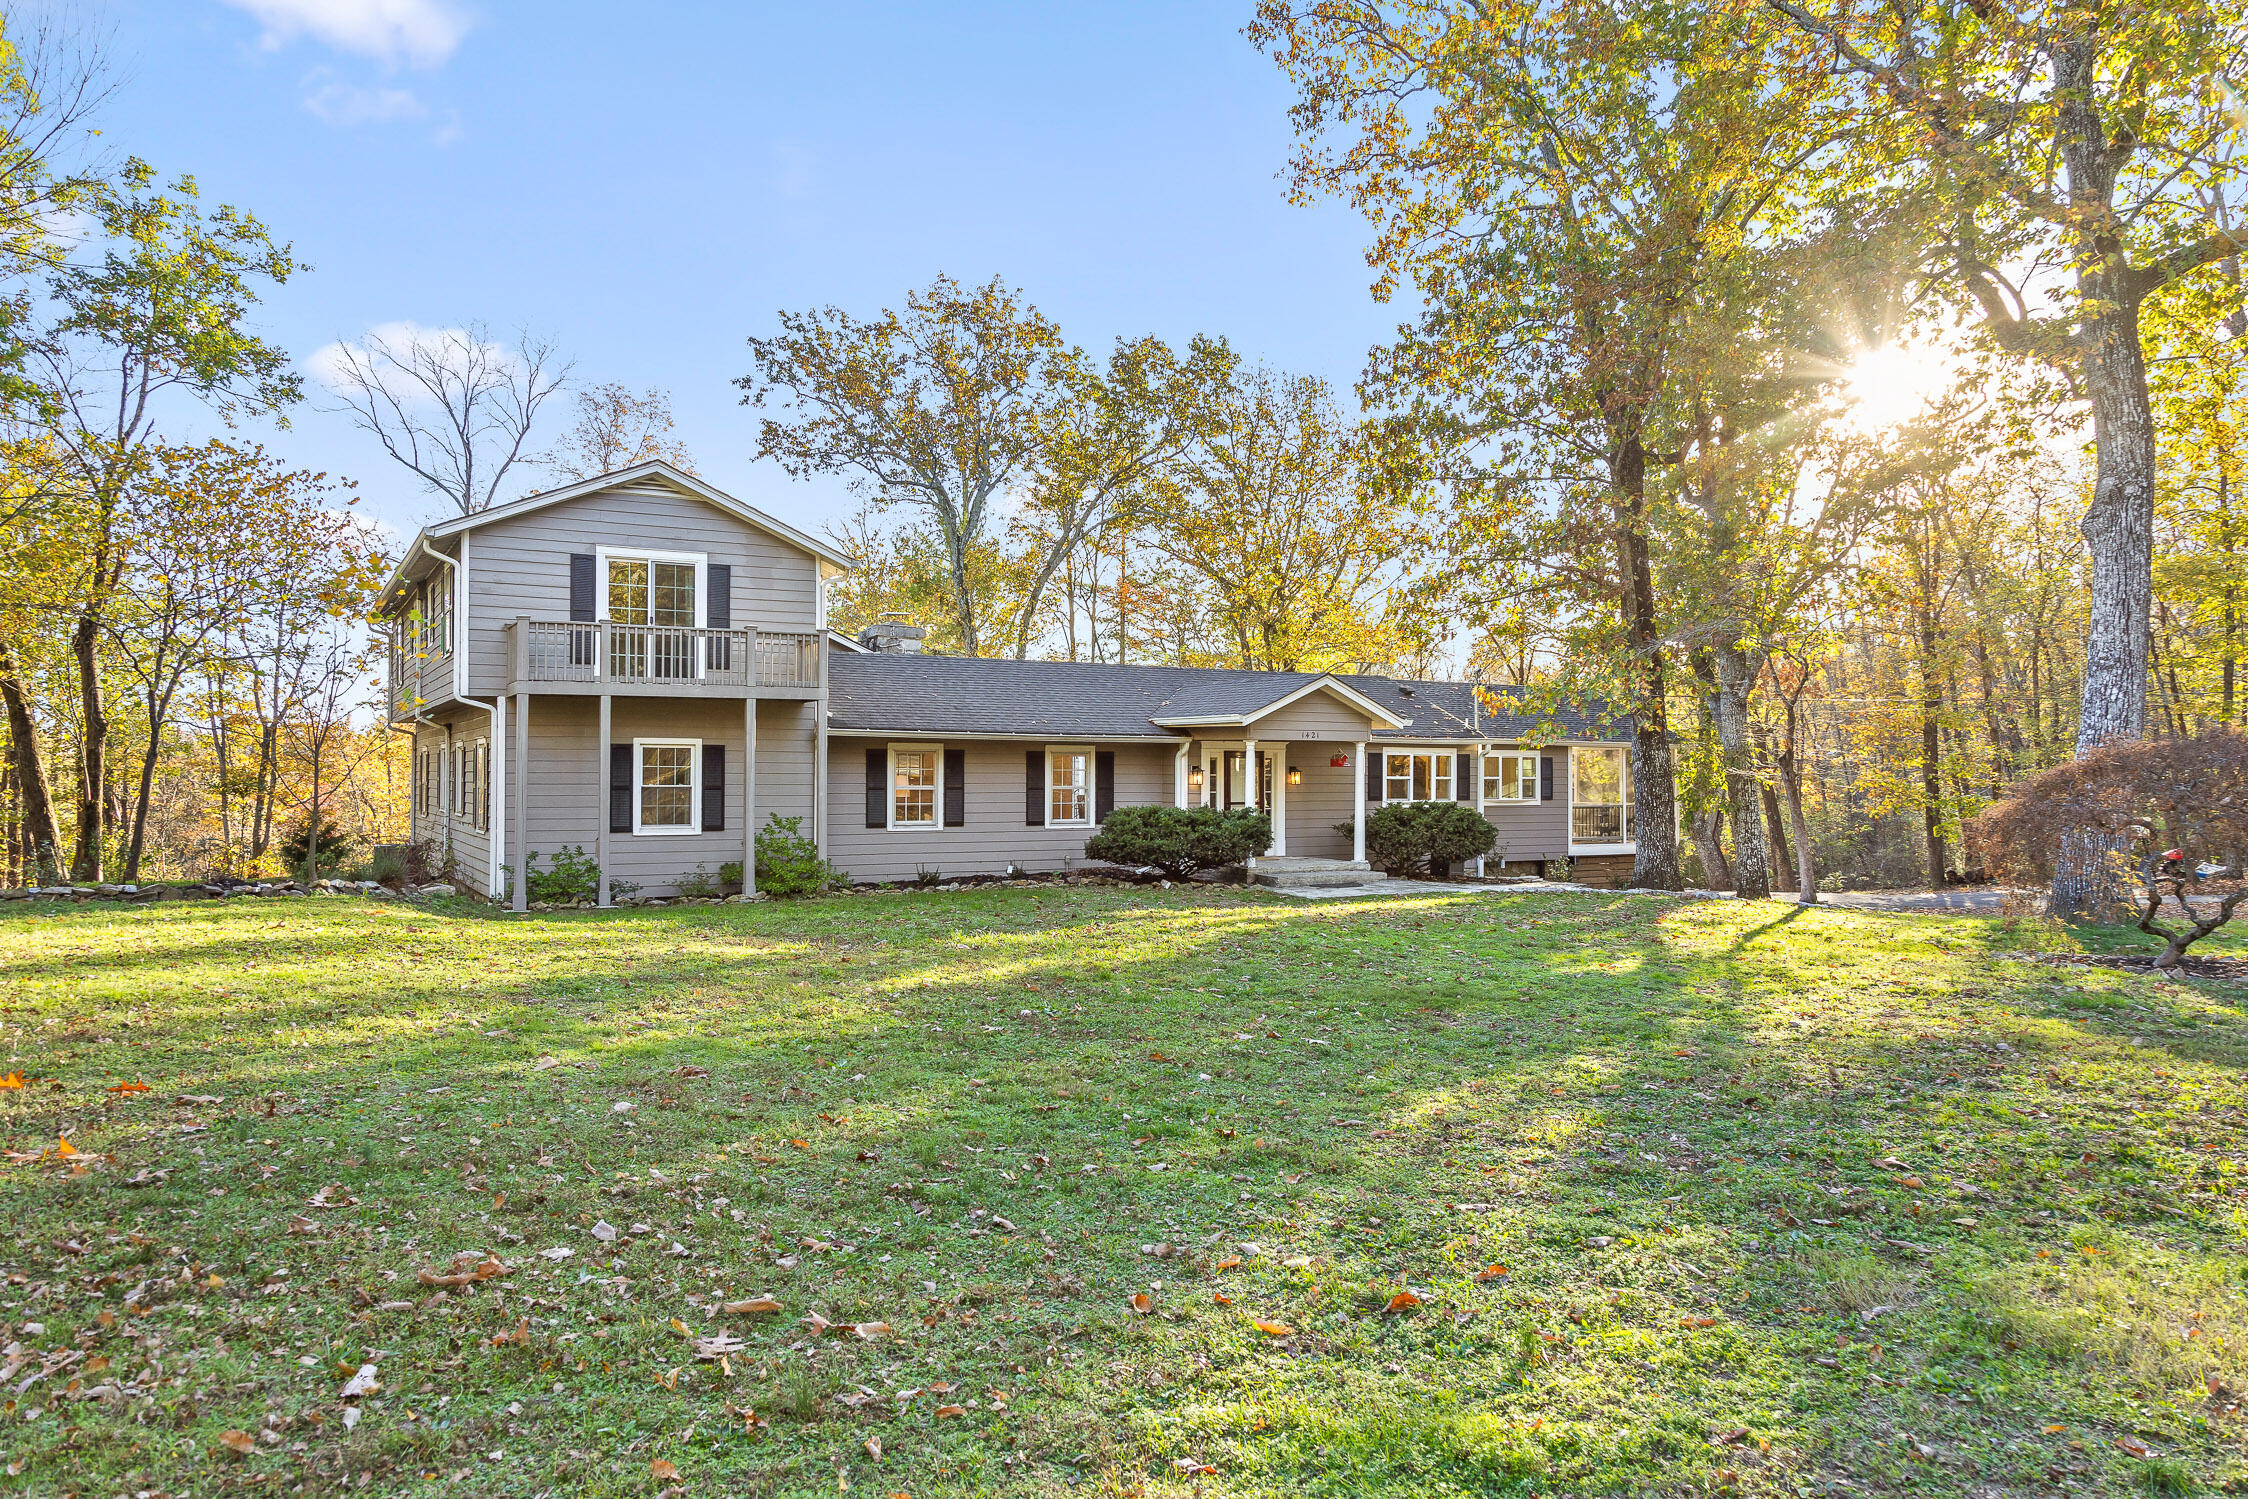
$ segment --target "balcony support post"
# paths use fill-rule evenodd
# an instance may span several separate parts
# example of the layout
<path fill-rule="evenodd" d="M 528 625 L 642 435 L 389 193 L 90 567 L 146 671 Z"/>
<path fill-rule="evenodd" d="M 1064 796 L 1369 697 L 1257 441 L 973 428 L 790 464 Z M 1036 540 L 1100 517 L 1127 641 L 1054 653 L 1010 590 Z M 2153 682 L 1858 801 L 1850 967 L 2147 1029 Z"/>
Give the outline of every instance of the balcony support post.
<path fill-rule="evenodd" d="M 753 691 L 745 700 L 745 734 L 743 758 L 743 823 L 744 827 L 742 892 L 745 897 L 755 893 L 755 866 L 757 750 L 758 701 Z"/>
<path fill-rule="evenodd" d="M 598 699 L 596 758 L 596 855 L 599 868 L 597 887 L 597 905 L 605 909 L 612 905 L 610 881 L 611 845 L 609 805 L 610 794 L 610 741 L 612 729 L 612 698 L 605 692 Z M 608 628 L 604 623 L 602 644 L 605 654 L 608 644 Z"/>
<path fill-rule="evenodd" d="M 529 822 L 530 731 L 529 718 L 531 694 L 521 691 L 516 697 L 515 730 L 516 773 L 511 788 L 517 807 L 516 815 L 510 822 L 510 830 L 514 832 L 519 854 L 513 866 L 511 909 L 519 913 L 528 909 L 528 887 L 531 841 Z"/>

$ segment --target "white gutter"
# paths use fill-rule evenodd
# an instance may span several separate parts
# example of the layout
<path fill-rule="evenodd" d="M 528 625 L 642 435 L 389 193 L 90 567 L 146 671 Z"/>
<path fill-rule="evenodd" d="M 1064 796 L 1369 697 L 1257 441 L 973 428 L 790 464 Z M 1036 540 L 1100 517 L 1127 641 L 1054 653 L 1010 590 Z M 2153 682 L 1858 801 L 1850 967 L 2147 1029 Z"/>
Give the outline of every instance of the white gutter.
<path fill-rule="evenodd" d="M 494 900 L 499 898 L 501 851 L 505 847 L 504 744 L 492 742 L 502 740 L 504 727 L 497 702 L 483 702 L 465 697 L 463 678 L 465 652 L 463 645 L 467 604 L 459 561 L 431 547 L 425 535 L 416 539 L 421 552 L 452 570 L 452 634 L 447 643 L 452 660 L 453 696 L 458 701 L 486 712 L 488 721 L 488 748 L 490 815 L 487 842 L 487 895 Z"/>

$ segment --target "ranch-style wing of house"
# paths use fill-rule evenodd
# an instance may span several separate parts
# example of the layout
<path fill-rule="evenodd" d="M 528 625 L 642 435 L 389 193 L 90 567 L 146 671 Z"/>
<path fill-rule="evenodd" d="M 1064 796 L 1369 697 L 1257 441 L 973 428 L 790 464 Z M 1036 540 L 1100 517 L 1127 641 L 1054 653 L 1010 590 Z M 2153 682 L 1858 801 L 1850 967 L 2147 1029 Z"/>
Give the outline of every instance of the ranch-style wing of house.
<path fill-rule="evenodd" d="M 1084 859 L 1085 842 L 1117 805 L 1261 806 L 1272 814 L 1276 841 L 1257 872 L 1363 868 L 1365 817 L 1387 801 L 1452 800 L 1478 807 L 1499 833 L 1484 870 L 1538 870 L 1605 885 L 1628 885 L 1633 851 L 1626 729 L 1580 719 L 1539 740 L 1533 717 L 1503 711 L 1509 689 L 1360 675 L 954 657 L 921 653 L 917 629 L 879 625 L 852 641 L 826 628 L 826 586 L 851 565 L 837 550 L 664 463 L 647 463 L 424 528 L 388 579 L 381 610 L 390 640 L 389 723 L 412 736 L 412 836 L 447 850 L 459 886 L 523 909 L 528 887 L 513 874 L 574 849 L 599 862 L 602 904 L 613 879 L 659 897 L 733 862 L 754 869 L 753 835 L 773 817 L 789 818 L 849 877 L 874 881 L 1057 870 Z"/>

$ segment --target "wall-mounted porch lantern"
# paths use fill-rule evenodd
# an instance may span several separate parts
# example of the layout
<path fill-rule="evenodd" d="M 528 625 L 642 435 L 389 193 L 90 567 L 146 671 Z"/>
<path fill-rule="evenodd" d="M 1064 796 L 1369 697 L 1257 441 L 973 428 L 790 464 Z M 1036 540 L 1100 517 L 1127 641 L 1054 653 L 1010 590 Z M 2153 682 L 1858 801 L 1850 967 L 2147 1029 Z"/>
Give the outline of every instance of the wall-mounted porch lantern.
<path fill-rule="evenodd" d="M 1201 767 L 1197 766 L 1189 769 L 1187 776 L 1187 784 L 1190 791 L 1199 792 L 1203 789 L 1205 782 L 1205 773 Z"/>
<path fill-rule="evenodd" d="M 1303 772 L 1299 767 L 1290 766 L 1287 772 L 1286 781 L 1289 786 L 1300 786 L 1303 782 Z"/>

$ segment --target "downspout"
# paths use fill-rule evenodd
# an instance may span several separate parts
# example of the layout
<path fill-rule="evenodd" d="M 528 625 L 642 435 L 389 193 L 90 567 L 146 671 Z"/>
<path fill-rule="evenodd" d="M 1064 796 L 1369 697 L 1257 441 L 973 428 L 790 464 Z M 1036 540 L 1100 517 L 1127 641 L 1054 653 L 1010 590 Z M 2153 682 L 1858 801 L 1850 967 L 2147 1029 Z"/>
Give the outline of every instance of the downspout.
<path fill-rule="evenodd" d="M 480 708 L 487 713 L 487 742 L 496 737 L 501 718 L 496 702 L 482 702 L 466 697 L 463 678 L 465 651 L 464 647 L 467 603 L 459 561 L 429 546 L 425 535 L 419 542 L 421 553 L 451 569 L 453 598 L 451 639 L 447 642 L 452 658 L 453 698 L 473 708 Z M 487 831 L 487 894 L 489 899 L 500 899 L 500 855 L 505 839 L 505 799 L 495 794 L 491 798 L 490 826 Z"/>

